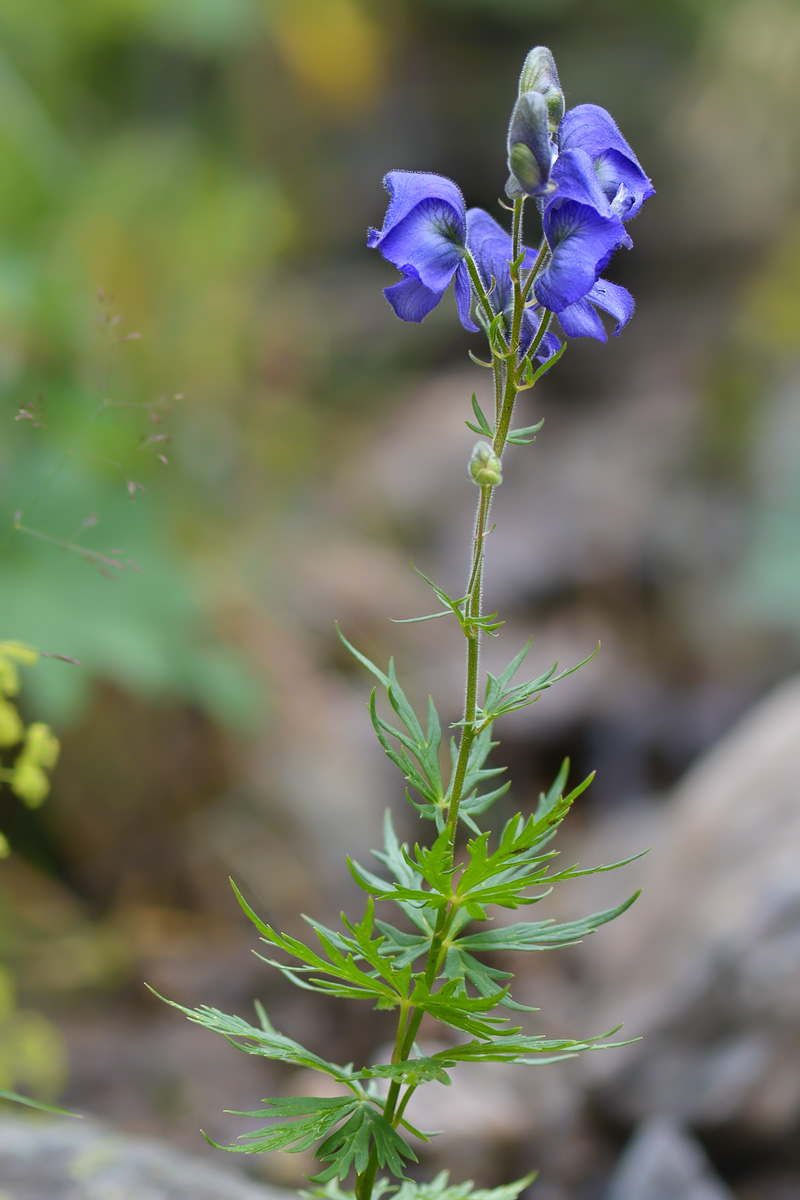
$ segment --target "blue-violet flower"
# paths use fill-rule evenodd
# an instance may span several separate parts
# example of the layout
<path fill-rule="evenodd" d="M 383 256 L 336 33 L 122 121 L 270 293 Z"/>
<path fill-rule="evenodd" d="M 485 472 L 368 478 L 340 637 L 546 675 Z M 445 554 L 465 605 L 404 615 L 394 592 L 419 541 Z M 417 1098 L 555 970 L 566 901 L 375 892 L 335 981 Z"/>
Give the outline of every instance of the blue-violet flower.
<path fill-rule="evenodd" d="M 634 309 L 633 297 L 627 289 L 610 281 L 599 279 L 584 298 L 567 307 L 558 313 L 559 322 L 565 335 L 569 337 L 589 336 L 605 342 L 607 335 L 596 309 L 599 308 L 616 319 L 618 325 L 611 331 L 616 336 L 632 316 Z"/>
<path fill-rule="evenodd" d="M 391 197 L 382 229 L 369 229 L 367 245 L 379 249 L 382 255 L 402 272 L 404 278 L 383 292 L 397 315 L 403 320 L 420 322 L 437 304 L 453 280 L 460 319 L 465 328 L 476 332 L 477 327 L 470 318 L 470 281 L 465 261 L 466 245 L 466 208 L 460 189 L 449 180 L 436 174 L 393 171 L 385 175 L 384 184 Z"/>
<path fill-rule="evenodd" d="M 553 255 L 533 285 L 536 298 L 546 308 L 559 314 L 566 308 L 585 297 L 594 286 L 613 253 L 620 246 L 630 247 L 632 243 L 619 216 L 614 213 L 595 172 L 591 158 L 580 148 L 560 152 L 551 174 L 558 188 L 543 209 L 543 230 Z"/>
<path fill-rule="evenodd" d="M 567 112 L 559 127 L 558 142 L 561 151 L 583 150 L 589 156 L 602 189 L 614 213 L 625 220 L 635 217 L 645 200 L 654 194 L 655 190 L 650 180 L 645 174 L 635 155 L 608 112 L 597 105 L 582 104 Z"/>

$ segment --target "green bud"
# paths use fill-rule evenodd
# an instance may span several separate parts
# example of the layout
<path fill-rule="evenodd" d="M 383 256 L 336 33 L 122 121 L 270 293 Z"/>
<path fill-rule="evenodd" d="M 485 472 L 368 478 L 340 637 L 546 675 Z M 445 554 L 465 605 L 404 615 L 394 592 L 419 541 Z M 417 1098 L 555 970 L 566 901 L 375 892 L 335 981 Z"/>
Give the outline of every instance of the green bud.
<path fill-rule="evenodd" d="M 16 762 L 10 780 L 10 785 L 15 794 L 30 808 L 37 808 L 45 799 L 50 789 L 48 777 L 40 767 L 33 763 L 23 755 Z"/>
<path fill-rule="evenodd" d="M 555 134 L 564 115 L 565 109 L 564 95 L 561 88 L 553 55 L 547 47 L 539 46 L 531 50 L 526 57 L 519 80 L 519 95 L 532 91 L 537 92 L 543 96 L 547 107 L 550 133 Z"/>
<path fill-rule="evenodd" d="M 501 461 L 495 454 L 491 443 L 483 441 L 475 443 L 469 463 L 469 473 L 472 480 L 480 486 L 498 486 L 502 481 Z"/>
<path fill-rule="evenodd" d="M 548 190 L 553 157 L 553 151 L 548 126 L 548 114 L 545 99 L 537 91 L 528 91 L 518 97 L 512 114 L 507 137 L 508 163 L 510 177 L 506 187 L 506 194 L 512 199 L 520 195 L 539 196 Z"/>
<path fill-rule="evenodd" d="M 60 743 L 47 725 L 41 722 L 35 722 L 28 727 L 25 738 L 24 755 L 29 761 L 46 770 L 52 770 L 56 764 L 60 750 Z"/>
<path fill-rule="evenodd" d="M 39 657 L 39 652 L 32 647 L 16 641 L 4 641 L 0 643 L 0 654 L 4 656 L 15 660 L 25 666 L 31 666 L 35 665 Z"/>
<path fill-rule="evenodd" d="M 11 852 L 10 846 L 7 839 L 4 834 L 0 831 L 0 859 L 7 858 Z"/>
<path fill-rule="evenodd" d="M 14 662 L 0 653 L 0 693 L 6 696 L 10 696 L 14 695 L 19 691 L 20 683 L 18 670 Z"/>
<path fill-rule="evenodd" d="M 24 726 L 14 705 L 3 697 L 0 697 L 0 746 L 5 747 L 14 745 L 22 739 L 24 732 Z"/>

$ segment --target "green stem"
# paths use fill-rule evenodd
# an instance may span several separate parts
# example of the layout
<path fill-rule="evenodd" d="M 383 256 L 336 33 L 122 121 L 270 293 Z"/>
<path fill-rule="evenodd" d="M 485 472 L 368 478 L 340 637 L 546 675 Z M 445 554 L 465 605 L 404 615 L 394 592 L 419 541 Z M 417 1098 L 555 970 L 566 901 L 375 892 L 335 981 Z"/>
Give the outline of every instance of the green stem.
<path fill-rule="evenodd" d="M 543 241 L 532 269 L 528 273 L 525 283 L 522 288 L 522 294 L 523 300 L 527 301 L 532 286 L 549 252 L 549 246 L 545 238 Z"/>
<path fill-rule="evenodd" d="M 485 485 L 481 490 L 474 531 L 465 613 L 469 619 L 465 629 L 467 644 L 465 700 L 461 740 L 452 779 L 445 831 L 448 839 L 450 864 L 454 859 L 460 803 L 476 726 L 481 630 L 479 622 L 481 617 L 484 546 L 494 487 Z M 507 439 L 517 388 L 517 363 L 522 319 L 533 276 L 538 272 L 548 250 L 545 243 L 523 288 L 518 268 L 513 274 L 514 300 L 507 354 L 499 355 L 492 349 L 496 409 L 493 451 L 500 458 Z M 457 902 L 453 899 L 440 908 L 432 934 L 424 972 L 425 985 L 430 989 L 435 983 L 447 952 L 447 938 L 458 908 Z M 400 1016 L 392 1062 L 404 1062 L 411 1056 L 424 1013 L 423 1008 L 403 1008 Z M 396 1128 L 417 1085 L 409 1085 L 401 1098 L 402 1082 L 392 1080 L 383 1110 L 384 1118 Z M 370 1200 L 377 1172 L 377 1156 L 373 1147 L 366 1169 L 356 1179 L 356 1200 Z M 471 255 L 467 253 L 466 262 L 479 303 L 489 323 L 495 318 L 489 298 Z M 521 252 L 523 201 L 522 197 L 515 201 L 512 240 L 512 262 L 516 262 Z M 540 326 L 534 350 L 544 335 L 549 319 L 548 313 Z"/>
<path fill-rule="evenodd" d="M 483 311 L 487 321 L 490 325 L 496 315 L 491 306 L 488 293 L 485 288 L 476 264 L 471 253 L 467 250 L 465 254 L 465 260 L 472 284 L 479 303 Z"/>

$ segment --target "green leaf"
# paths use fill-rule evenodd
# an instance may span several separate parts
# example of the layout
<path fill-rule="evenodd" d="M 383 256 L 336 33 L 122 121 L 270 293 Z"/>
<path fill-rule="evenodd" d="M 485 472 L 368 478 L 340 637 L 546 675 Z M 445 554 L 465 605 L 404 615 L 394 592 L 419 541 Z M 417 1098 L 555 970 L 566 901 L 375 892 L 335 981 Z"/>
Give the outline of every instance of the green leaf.
<path fill-rule="evenodd" d="M 492 967 L 480 961 L 467 951 L 465 943 L 460 939 L 448 948 L 443 969 L 444 975 L 449 979 L 462 980 L 464 993 L 466 993 L 466 982 L 471 983 L 482 997 L 494 997 L 499 1006 L 516 1011 L 537 1011 L 535 1008 L 513 1001 L 506 984 L 498 985 L 498 981 L 512 979 L 513 975 L 509 972 Z"/>
<path fill-rule="evenodd" d="M 410 801 L 423 815 L 441 821 L 441 808 L 444 801 L 439 754 L 441 739 L 441 725 L 432 698 L 428 697 L 426 730 L 425 733 L 397 678 L 394 661 L 390 659 L 386 674 L 353 647 L 338 630 L 341 639 L 348 648 L 384 686 L 390 703 L 405 729 L 400 729 L 384 720 L 377 712 L 375 690 L 371 693 L 369 705 L 370 717 L 378 740 L 387 756 L 422 798 L 422 806 Z M 399 751 L 390 739 L 394 739 L 401 744 Z"/>
<path fill-rule="evenodd" d="M 404 1139 L 371 1104 L 362 1103 L 352 1114 L 343 1126 L 333 1131 L 317 1149 L 317 1157 L 331 1164 L 328 1168 L 311 1177 L 312 1181 L 323 1182 L 335 1177 L 345 1178 L 353 1166 L 358 1173 L 365 1171 L 373 1147 L 380 1168 L 387 1167 L 394 1176 L 402 1178 L 404 1173 L 403 1159 L 417 1161 L 415 1153 Z"/>
<path fill-rule="evenodd" d="M 385 922 L 378 920 L 376 924 L 385 938 L 384 948 L 387 954 L 391 954 L 396 967 L 412 964 L 419 958 L 427 954 L 431 943 L 431 935 L 416 934 L 400 930 Z"/>
<path fill-rule="evenodd" d="M 464 606 L 469 597 L 466 595 L 456 599 L 453 598 L 435 583 L 412 563 L 412 567 L 415 572 L 431 589 L 440 601 L 456 616 L 463 628 L 465 623 Z"/>
<path fill-rule="evenodd" d="M 472 396 L 472 407 L 476 418 L 477 424 L 467 421 L 466 424 L 471 430 L 490 439 L 495 435 L 490 425 L 478 402 L 475 392 Z"/>
<path fill-rule="evenodd" d="M 579 920 L 557 924 L 551 920 L 537 923 L 521 922 L 495 929 L 469 934 L 459 939 L 453 949 L 481 952 L 498 951 L 531 951 L 571 945 L 622 914 L 634 903 L 641 892 L 637 891 L 628 899 L 616 907 L 596 913 Z"/>
<path fill-rule="evenodd" d="M 77 1113 L 44 1103 L 18 1093 L 0 1088 L 0 1099 L 49 1113 L 63 1116 L 74 1117 L 80 1119 L 83 1115 Z"/>
<path fill-rule="evenodd" d="M 263 1101 L 265 1109 L 247 1111 L 225 1110 L 232 1114 L 257 1119 L 287 1117 L 288 1121 L 277 1121 L 273 1124 L 252 1132 L 239 1135 L 237 1140 L 246 1144 L 221 1146 L 204 1134 L 208 1142 L 217 1148 L 231 1152 L 253 1154 L 281 1150 L 296 1153 L 309 1149 L 315 1142 L 328 1137 L 338 1123 L 359 1109 L 366 1102 L 354 1096 L 332 1098 L 310 1097 L 290 1097 L 268 1098 Z"/>
<path fill-rule="evenodd" d="M 400 624 L 405 623 L 422 623 L 443 617 L 452 615 L 452 609 L 446 609 L 438 612 L 410 618 L 401 619 L 389 618 L 391 622 Z"/>
<path fill-rule="evenodd" d="M 541 693 L 562 679 L 574 673 L 591 660 L 598 653 L 599 645 L 586 659 L 556 675 L 558 663 L 538 677 L 523 684 L 511 686 L 511 680 L 529 651 L 533 639 L 529 639 L 525 646 L 515 657 L 501 675 L 496 677 L 489 673 L 487 677 L 487 686 L 483 708 L 479 710 L 478 719 L 483 724 L 488 724 L 499 716 L 528 706 L 536 701 Z"/>
<path fill-rule="evenodd" d="M 339 638 L 351 654 L 360 662 L 382 683 L 384 687 L 388 688 L 389 684 L 389 679 L 380 669 L 350 643 L 341 631 L 337 622 L 336 629 Z"/>
<path fill-rule="evenodd" d="M 394 1200 L 515 1200 L 535 1180 L 537 1173 L 533 1172 L 523 1178 L 512 1183 L 491 1189 L 475 1189 L 472 1180 L 449 1186 L 449 1172 L 444 1170 L 428 1183 L 406 1180 L 398 1187 L 385 1178 L 376 1180 L 372 1194 L 372 1200 L 380 1200 L 389 1193 L 394 1194 Z M 299 1192 L 303 1200 L 355 1200 L 354 1192 L 340 1188 L 338 1181 L 330 1181 L 322 1188 Z"/>
<path fill-rule="evenodd" d="M 559 349 L 544 362 L 533 374 L 529 384 L 524 385 L 527 387 L 533 387 L 539 379 L 549 372 L 562 356 L 565 352 L 568 344 L 566 339 Z M 520 388 L 517 390 L 525 390 L 525 388 Z"/>
<path fill-rule="evenodd" d="M 513 430 L 508 434 L 507 441 L 516 445 L 523 445 L 532 444 L 535 440 L 535 435 L 542 429 L 544 422 L 544 417 L 539 422 L 530 426 Z"/>
<path fill-rule="evenodd" d="M 415 986 L 411 998 L 411 1005 L 428 1013 L 440 1022 L 479 1038 L 509 1037 L 519 1033 L 519 1027 L 509 1027 L 506 1017 L 487 1015 L 500 1004 L 507 993 L 506 989 L 496 991 L 489 997 L 466 995 L 461 979 L 448 980 L 433 992 L 422 974 L 415 977 Z"/>
<path fill-rule="evenodd" d="M 422 797 L 425 802 L 420 808 L 427 814 L 436 812 L 443 802 L 441 776 L 438 761 L 438 745 L 434 748 L 424 739 L 420 728 L 418 740 L 413 739 L 385 721 L 377 714 L 374 689 L 369 704 L 370 717 L 379 742 L 387 756 L 400 771 L 405 779 Z M 389 736 L 395 738 L 402 744 L 399 753 L 389 740 Z"/>
<path fill-rule="evenodd" d="M 534 1172 L 515 1182 L 492 1189 L 475 1189 L 472 1180 L 453 1185 L 449 1185 L 449 1171 L 441 1171 L 432 1181 L 425 1183 L 407 1179 L 398 1188 L 385 1179 L 378 1179 L 373 1187 L 372 1200 L 380 1200 L 388 1193 L 395 1193 L 394 1200 L 516 1200 L 520 1193 L 532 1183 L 537 1176 Z M 354 1194 L 341 1188 L 337 1181 L 331 1181 L 322 1188 L 300 1193 L 304 1200 L 355 1200 Z"/>
<path fill-rule="evenodd" d="M 556 806 L 560 803 L 569 774 L 570 766 L 570 758 L 565 758 L 553 783 L 547 793 L 540 793 L 534 817 L 537 822 L 546 819 Z"/>
<path fill-rule="evenodd" d="M 263 1100 L 267 1108 L 241 1112 L 229 1110 L 232 1114 L 257 1119 L 285 1118 L 253 1132 L 240 1135 L 236 1140 L 245 1144 L 220 1145 L 204 1134 L 210 1145 L 235 1153 L 264 1153 L 279 1149 L 294 1153 L 310 1149 L 317 1141 L 316 1157 L 332 1165 L 310 1179 L 321 1182 L 337 1177 L 343 1179 L 354 1165 L 358 1173 L 364 1170 L 374 1147 L 379 1166 L 388 1168 L 394 1175 L 403 1178 L 403 1158 L 416 1161 L 416 1156 L 401 1135 L 388 1124 L 374 1101 L 363 1095 L 332 1098 L 310 1097 L 280 1097 Z"/>
<path fill-rule="evenodd" d="M 394 1200 L 516 1200 L 520 1193 L 532 1183 L 537 1176 L 534 1172 L 515 1182 L 492 1189 L 475 1189 L 471 1180 L 455 1185 L 449 1185 L 449 1172 L 443 1170 L 429 1183 L 405 1182 L 398 1191 Z"/>
<path fill-rule="evenodd" d="M 287 1036 L 281 1034 L 273 1027 L 260 1003 L 256 1001 L 255 1006 L 260 1025 L 256 1027 L 239 1017 L 205 1005 L 195 1009 L 187 1008 L 175 1001 L 167 999 L 146 985 L 153 994 L 166 1003 L 182 1012 L 189 1020 L 225 1037 L 234 1047 L 246 1053 L 319 1071 L 352 1088 L 352 1068 L 339 1066 L 322 1058 Z"/>
<path fill-rule="evenodd" d="M 490 852 L 488 831 L 467 842 L 468 864 L 458 883 L 457 894 L 459 902 L 481 906 L 492 902 L 511 907 L 534 902 L 534 898 L 522 897 L 519 892 L 540 882 L 547 868 L 547 862 L 555 855 L 554 851 L 541 851 L 539 847 L 540 834 L 550 827 L 548 823 L 544 831 L 532 816 L 525 820 L 518 814 L 504 826 L 497 849 Z M 486 915 L 481 911 L 474 914 L 481 919 Z"/>
<path fill-rule="evenodd" d="M 525 1065 L 540 1065 L 571 1057 L 588 1050 L 615 1048 L 629 1044 L 637 1039 L 611 1043 L 605 1040 L 618 1031 L 618 1027 L 597 1037 L 580 1040 L 570 1039 L 547 1039 L 542 1036 L 520 1036 L 517 1031 L 510 1031 L 510 1035 L 498 1038 L 475 1039 L 436 1053 L 432 1057 L 441 1060 L 445 1066 L 452 1067 L 461 1062 L 501 1062 Z"/>
<path fill-rule="evenodd" d="M 613 871 L 630 864 L 645 856 L 649 851 L 647 849 L 625 859 L 608 864 L 603 864 L 587 868 L 580 868 L 576 865 L 554 874 L 545 876 L 541 882 L 550 884 L 561 881 Z"/>
<path fill-rule="evenodd" d="M 503 312 L 496 314 L 492 320 L 487 330 L 487 334 L 489 341 L 491 350 L 494 356 L 500 358 L 506 358 L 510 357 L 510 352 L 506 342 L 503 330 L 504 318 Z M 476 311 L 480 314 L 480 308 Z"/>
<path fill-rule="evenodd" d="M 485 781 L 505 772 L 505 767 L 486 768 L 484 764 L 490 752 L 499 744 L 491 740 L 491 724 L 484 727 L 473 740 L 470 748 L 462 790 L 462 798 L 459 808 L 459 815 L 473 832 L 477 834 L 480 830 L 472 818 L 487 810 L 497 799 L 508 791 L 510 782 L 488 792 L 481 793 L 478 788 Z M 448 804 L 452 793 L 452 786 L 458 754 L 458 748 L 454 740 L 451 740 L 450 749 L 453 770 L 445 799 Z"/>
<path fill-rule="evenodd" d="M 319 954 L 294 937 L 279 933 L 259 919 L 233 884 L 240 905 L 262 935 L 262 940 L 277 947 L 303 964 L 297 968 L 260 955 L 256 956 L 278 970 L 295 985 L 303 989 L 335 995 L 343 998 L 372 999 L 383 1009 L 394 1008 L 405 995 L 401 975 L 397 976 L 395 984 L 388 983 L 362 970 L 357 964 L 352 953 L 348 953 L 340 948 L 342 935 L 329 936 L 324 927 L 314 927 L 325 957 Z"/>
<path fill-rule="evenodd" d="M 424 1057 L 391 1064 L 380 1064 L 364 1068 L 361 1073 L 361 1078 L 386 1078 L 400 1081 L 415 1087 L 428 1082 L 438 1082 L 448 1086 L 451 1084 L 451 1079 L 441 1062 L 431 1058 Z"/>

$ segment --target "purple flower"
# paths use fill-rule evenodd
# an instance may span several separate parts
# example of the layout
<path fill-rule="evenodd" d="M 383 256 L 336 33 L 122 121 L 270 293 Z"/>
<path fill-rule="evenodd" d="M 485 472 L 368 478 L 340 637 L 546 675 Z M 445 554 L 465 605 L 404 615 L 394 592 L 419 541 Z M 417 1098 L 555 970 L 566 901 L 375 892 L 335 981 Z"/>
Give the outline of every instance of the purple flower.
<path fill-rule="evenodd" d="M 569 306 L 581 300 L 591 291 L 615 250 L 621 246 L 631 247 L 632 243 L 619 216 L 613 211 L 596 175 L 589 155 L 579 148 L 560 152 L 551 176 L 558 188 L 544 208 L 543 223 L 544 233 L 551 250 L 551 258 L 533 285 L 536 298 L 546 308 L 559 314 Z"/>
<path fill-rule="evenodd" d="M 485 210 L 474 208 L 467 212 L 468 243 L 487 292 L 494 282 L 490 297 L 490 303 L 495 312 L 503 314 L 503 327 L 506 335 L 510 334 L 514 298 L 510 270 L 510 261 L 512 257 L 512 238 Z M 523 314 L 520 335 L 520 349 L 524 356 L 539 330 L 541 313 L 527 307 Z M 560 343 L 555 335 L 549 332 L 544 335 L 535 356 L 543 362 L 559 349 Z M 532 269 L 537 255 L 527 247 L 522 269 Z"/>
<path fill-rule="evenodd" d="M 382 229 L 369 229 L 367 245 L 379 249 L 382 255 L 402 272 L 403 279 L 383 291 L 398 317 L 419 323 L 437 304 L 453 279 L 460 319 L 465 328 L 476 332 L 477 328 L 470 318 L 470 282 L 464 257 L 466 252 L 466 208 L 460 189 L 449 180 L 436 174 L 393 171 L 386 175 L 384 184 L 391 197 Z"/>
<path fill-rule="evenodd" d="M 645 200 L 654 194 L 655 189 L 609 113 L 598 105 L 582 104 L 567 112 L 560 125 L 558 135 L 559 148 L 563 152 L 580 150 L 588 154 L 601 187 L 614 213 L 625 220 L 635 217 Z"/>
<path fill-rule="evenodd" d="M 564 333 L 569 337 L 589 336 L 605 342 L 607 335 L 596 309 L 599 308 L 616 319 L 617 324 L 612 333 L 617 336 L 633 314 L 634 302 L 632 295 L 623 287 L 606 280 L 599 279 L 590 290 L 585 297 L 559 312 L 558 319 Z"/>

